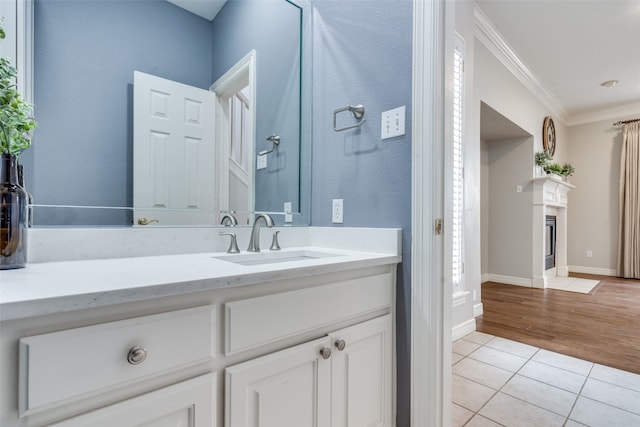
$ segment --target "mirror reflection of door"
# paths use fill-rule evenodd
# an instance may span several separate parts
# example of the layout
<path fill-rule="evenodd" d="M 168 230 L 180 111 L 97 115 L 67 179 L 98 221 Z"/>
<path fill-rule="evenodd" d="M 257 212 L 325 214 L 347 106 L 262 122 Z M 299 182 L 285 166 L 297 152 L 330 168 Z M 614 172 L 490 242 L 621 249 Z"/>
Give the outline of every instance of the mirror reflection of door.
<path fill-rule="evenodd" d="M 134 175 L 134 226 L 209 225 L 217 224 L 218 220 L 215 196 L 216 185 L 215 166 L 216 149 L 215 144 L 215 94 L 209 91 L 136 71 L 134 75 L 134 136 L 133 141 Z"/>
<path fill-rule="evenodd" d="M 239 225 L 248 225 L 254 206 L 254 189 L 255 139 L 256 92 L 255 88 L 256 68 L 256 55 L 253 49 L 209 87 L 216 94 L 216 142 L 218 158 L 223 160 L 217 165 L 218 189 L 220 216 L 230 212 L 237 220 Z"/>
<path fill-rule="evenodd" d="M 229 170 L 227 200 L 220 203 L 227 205 L 229 211 L 234 212 L 239 224 L 248 224 L 249 217 L 248 213 L 250 209 L 249 202 L 249 190 L 250 182 L 249 167 L 250 155 L 253 151 L 251 137 L 252 133 L 250 115 L 250 91 L 248 85 L 228 98 L 229 108 L 230 133 L 228 142 L 229 148 L 229 154 L 228 158 Z"/>

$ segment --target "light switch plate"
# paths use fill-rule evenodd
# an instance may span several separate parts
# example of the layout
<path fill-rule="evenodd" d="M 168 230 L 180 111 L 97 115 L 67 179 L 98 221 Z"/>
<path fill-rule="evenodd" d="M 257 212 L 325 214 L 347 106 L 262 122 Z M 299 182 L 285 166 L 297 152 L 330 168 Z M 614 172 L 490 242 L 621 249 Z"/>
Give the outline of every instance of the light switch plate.
<path fill-rule="evenodd" d="M 265 169 L 267 166 L 267 155 L 258 155 L 257 158 L 257 170 Z"/>
<path fill-rule="evenodd" d="M 381 139 L 385 139 L 405 135 L 405 120 L 406 110 L 405 105 L 397 108 L 383 112 L 381 122 Z"/>

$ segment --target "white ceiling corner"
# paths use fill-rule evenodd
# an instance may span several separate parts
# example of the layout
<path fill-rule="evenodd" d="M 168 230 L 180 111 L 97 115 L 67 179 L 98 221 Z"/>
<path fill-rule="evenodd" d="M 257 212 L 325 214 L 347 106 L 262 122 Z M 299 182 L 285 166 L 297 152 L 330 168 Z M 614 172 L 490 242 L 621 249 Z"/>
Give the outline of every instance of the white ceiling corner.
<path fill-rule="evenodd" d="M 636 46 L 640 36 L 640 0 L 475 0 L 474 22 L 476 38 L 487 47 L 506 68 L 560 120 L 569 125 L 640 115 L 640 49 Z M 600 82 L 612 79 L 620 80 L 620 84 L 612 88 L 602 88 Z"/>
<path fill-rule="evenodd" d="M 516 78 L 548 108 L 553 115 L 559 117 L 562 122 L 567 123 L 569 119 L 568 114 L 554 95 L 549 92 L 539 81 L 533 73 L 510 46 L 479 6 L 475 3 L 474 16 L 474 36 L 487 47 L 506 68 L 512 72 Z"/>
<path fill-rule="evenodd" d="M 179 7 L 210 21 L 212 21 L 222 8 L 227 0 L 166 0 L 169 2 Z"/>

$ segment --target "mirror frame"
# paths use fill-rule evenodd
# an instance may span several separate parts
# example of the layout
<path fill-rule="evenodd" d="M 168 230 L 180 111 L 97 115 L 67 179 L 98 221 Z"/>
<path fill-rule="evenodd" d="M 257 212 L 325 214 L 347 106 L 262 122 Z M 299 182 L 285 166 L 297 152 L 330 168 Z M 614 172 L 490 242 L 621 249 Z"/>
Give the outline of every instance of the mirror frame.
<path fill-rule="evenodd" d="M 299 211 L 293 213 L 293 222 L 286 225 L 301 226 L 309 226 L 311 222 L 311 180 L 312 122 L 312 65 L 313 47 L 312 8 L 310 0 L 282 0 L 300 8 L 301 13 L 300 20 L 301 36 L 300 57 L 300 136 L 299 183 L 298 187 Z M 34 91 L 34 0 L 13 0 L 15 4 L 15 10 L 12 1 L 6 15 L 7 20 L 14 22 L 12 14 L 15 13 L 15 63 L 19 71 L 17 78 L 17 87 L 27 102 L 33 103 Z M 97 209 L 92 206 L 79 206 L 75 207 L 59 205 L 47 205 L 46 207 L 66 209 L 84 208 Z M 284 212 L 268 212 L 272 214 L 282 214 L 282 220 L 275 218 L 279 225 L 284 224 Z M 134 210 L 134 207 L 106 207 L 110 209 Z M 56 226 L 69 228 L 86 227 L 80 225 Z M 11 34 L 7 37 L 11 42 Z M 34 204 L 35 209 L 40 205 Z M 88 226 L 92 228 L 98 226 Z"/>

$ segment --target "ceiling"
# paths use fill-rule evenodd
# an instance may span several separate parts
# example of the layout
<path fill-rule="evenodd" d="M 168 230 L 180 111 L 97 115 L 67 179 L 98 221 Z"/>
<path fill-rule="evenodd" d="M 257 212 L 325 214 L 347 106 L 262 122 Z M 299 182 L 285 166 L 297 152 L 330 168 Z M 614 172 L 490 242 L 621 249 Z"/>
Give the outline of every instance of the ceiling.
<path fill-rule="evenodd" d="M 227 0 L 166 0 L 175 5 L 204 18 L 210 21 L 212 21 L 225 4 Z"/>
<path fill-rule="evenodd" d="M 541 88 L 539 92 L 547 94 L 548 104 L 553 105 L 561 119 L 568 124 L 575 124 L 620 117 L 625 115 L 640 114 L 640 0 L 476 0 L 476 4 L 492 24 L 505 42 Z M 620 80 L 616 86 L 608 88 L 600 86 L 603 81 Z"/>

